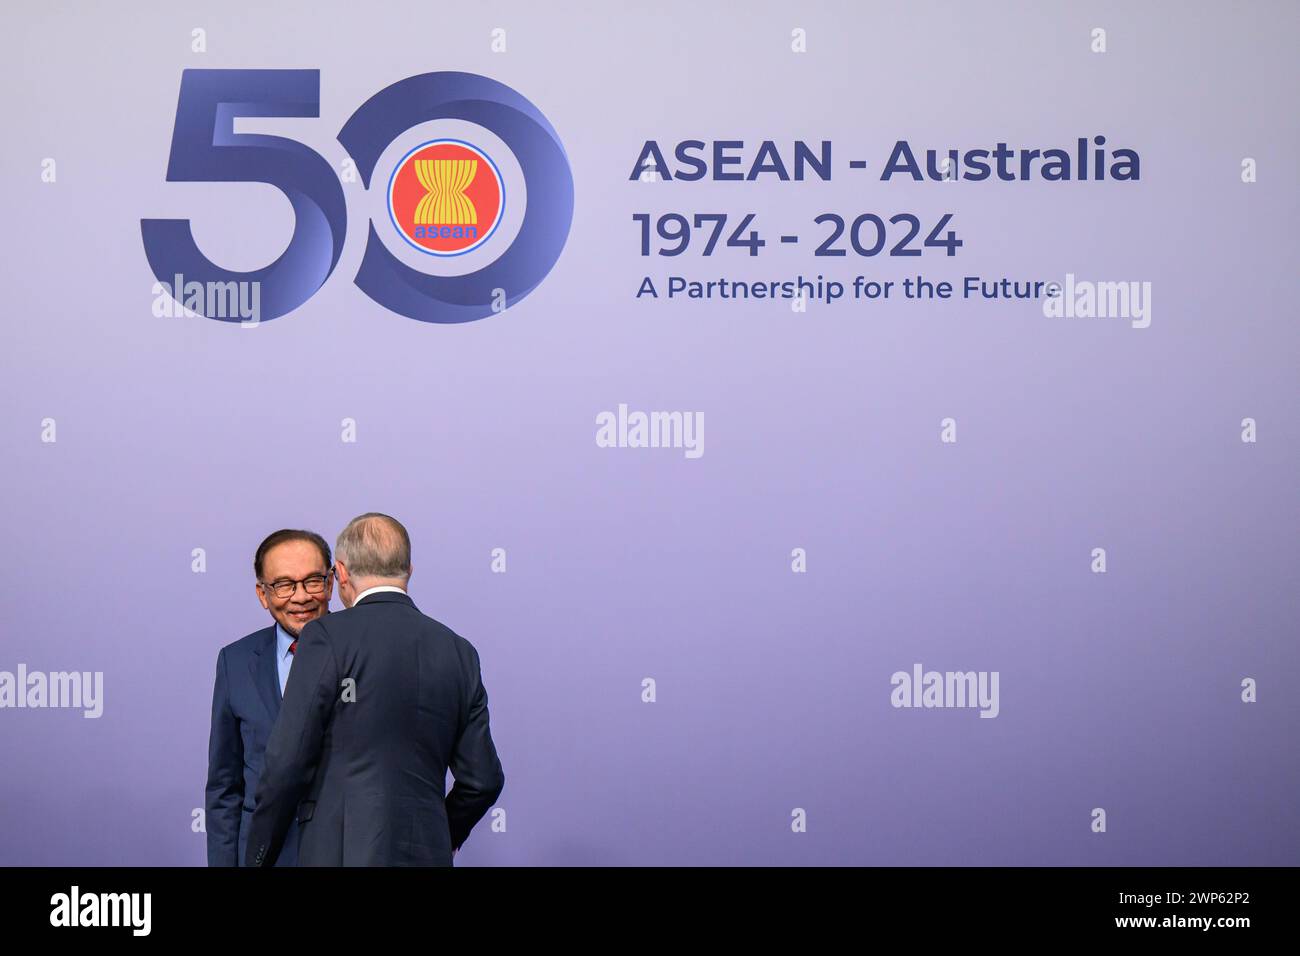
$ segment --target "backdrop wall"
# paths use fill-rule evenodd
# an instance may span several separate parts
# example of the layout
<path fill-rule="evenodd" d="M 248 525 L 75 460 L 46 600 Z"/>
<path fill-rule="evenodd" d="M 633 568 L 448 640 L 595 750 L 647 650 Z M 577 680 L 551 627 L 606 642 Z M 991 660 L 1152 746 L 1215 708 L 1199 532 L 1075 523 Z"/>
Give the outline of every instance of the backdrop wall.
<path fill-rule="evenodd" d="M 374 509 L 397 515 L 413 534 L 415 602 L 478 647 L 507 788 L 457 864 L 1295 864 L 1297 841 L 1297 431 L 1295 5 L 802 4 L 482 5 L 312 3 L 234 6 L 25 4 L 6 12 L 3 285 L 5 548 L 0 549 L 0 670 L 103 672 L 103 716 L 67 709 L 0 709 L 0 862 L 8 864 L 198 864 L 206 858 L 192 812 L 202 806 L 213 670 L 218 648 L 270 622 L 253 595 L 252 551 L 272 529 L 304 526 L 332 539 L 352 515 Z M 258 326 L 158 314 L 139 220 L 188 217 L 203 253 L 229 269 L 256 270 L 284 251 L 295 221 L 288 201 L 270 184 L 165 181 L 183 69 L 320 69 L 320 118 L 249 120 L 243 128 L 295 138 L 344 171 L 338 129 L 374 92 L 413 74 L 456 69 L 495 78 L 533 101 L 560 135 L 576 193 L 567 245 L 545 282 L 501 314 L 454 326 L 416 321 L 378 306 L 354 285 L 371 218 L 383 223 L 384 190 L 346 181 L 348 235 L 334 274 L 304 306 Z M 1151 281 L 1151 321 L 1046 319 L 1039 302 L 983 300 L 810 303 L 638 300 L 642 278 L 787 278 L 799 274 L 880 279 L 990 277 Z M 847 159 L 864 157 L 876 172 L 900 138 L 920 148 L 1067 147 L 1095 134 L 1141 153 L 1140 182 L 921 182 L 847 174 Z M 638 182 L 628 176 L 646 140 L 745 140 L 747 165 L 759 141 L 835 143 L 832 181 Z M 815 259 L 819 213 L 952 214 L 965 244 L 956 257 Z M 768 231 L 764 250 L 641 257 L 637 213 L 753 212 Z M 999 712 L 892 706 L 892 674 L 927 669 L 999 673 Z M 619 408 L 703 412 L 704 450 L 599 447 L 596 417 Z M 506 154 L 502 173 L 509 196 L 521 166 Z"/>

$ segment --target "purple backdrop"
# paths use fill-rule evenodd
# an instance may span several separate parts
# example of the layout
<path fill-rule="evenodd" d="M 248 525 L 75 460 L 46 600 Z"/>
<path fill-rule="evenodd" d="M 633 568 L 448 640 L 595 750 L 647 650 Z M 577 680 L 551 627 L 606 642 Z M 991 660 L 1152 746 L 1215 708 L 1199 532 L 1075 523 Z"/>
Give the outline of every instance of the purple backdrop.
<path fill-rule="evenodd" d="M 212 670 L 219 647 L 270 622 L 253 595 L 251 552 L 271 529 L 306 525 L 332 538 L 356 512 L 394 513 L 414 537 L 414 600 L 478 647 L 506 783 L 504 833 L 479 824 L 457 864 L 1288 864 L 1298 863 L 1297 438 L 1295 4 L 908 5 L 698 4 L 444 7 L 314 2 L 229 10 L 178 5 L 23 4 L 6 16 L 3 280 L 5 511 L 0 669 L 103 671 L 104 716 L 89 721 L 76 710 L 0 709 L 0 862 L 10 864 L 202 864 L 205 838 L 190 823 L 203 798 Z M 366 97 L 406 75 L 449 68 L 493 76 L 533 100 L 558 130 L 573 165 L 577 203 L 567 249 L 546 282 L 506 314 L 459 326 L 426 325 L 382 310 L 352 285 L 374 201 L 351 182 L 346 251 L 328 284 L 302 309 L 258 327 L 155 315 L 139 219 L 190 216 L 203 251 L 229 268 L 255 269 L 283 250 L 293 223 L 288 204 L 272 186 L 164 182 L 181 71 L 190 68 L 320 68 L 321 118 L 247 123 L 302 140 L 337 167 L 347 158 L 333 136 Z M 811 304 L 636 301 L 641 276 L 782 277 L 804 275 L 1133 279 L 1153 282 L 1152 322 L 1046 320 L 1033 302 Z M 897 138 L 924 149 L 1065 145 L 1096 133 L 1142 154 L 1140 183 L 912 183 L 844 173 L 844 157 L 882 163 Z M 832 183 L 634 183 L 626 178 L 645 139 L 833 140 L 837 165 Z M 814 215 L 954 212 L 965 245 L 956 258 L 814 260 Z M 800 231 L 802 244 L 727 255 L 640 258 L 633 212 L 756 212 L 769 233 Z M 999 671 L 1000 715 L 891 707 L 889 676 L 918 662 L 931 669 Z M 706 454 L 596 447 L 595 415 L 618 407 L 704 411 Z M 939 421 L 957 419 L 958 443 L 940 442 Z M 1092 28 L 1107 29 L 1108 53 L 1089 51 Z M 491 549 L 507 549 L 507 573 L 491 573 Z M 791 549 L 807 549 L 807 573 L 791 573 Z M 357 442 L 340 442 L 341 419 L 356 419 Z M 806 29 L 808 53 L 791 52 L 792 29 Z M 1245 157 L 1258 160 L 1258 183 L 1241 182 Z M 1095 547 L 1107 549 L 1107 573 L 1090 571 Z M 206 549 L 207 573 L 191 572 L 192 549 Z M 1245 677 L 1258 681 L 1258 703 L 1241 701 Z M 506 30 L 507 52 L 491 52 L 491 29 Z M 1258 421 L 1258 442 L 1240 440 L 1245 417 Z M 191 52 L 192 29 L 206 29 L 207 52 Z M 57 182 L 41 182 L 44 158 L 57 161 Z"/>

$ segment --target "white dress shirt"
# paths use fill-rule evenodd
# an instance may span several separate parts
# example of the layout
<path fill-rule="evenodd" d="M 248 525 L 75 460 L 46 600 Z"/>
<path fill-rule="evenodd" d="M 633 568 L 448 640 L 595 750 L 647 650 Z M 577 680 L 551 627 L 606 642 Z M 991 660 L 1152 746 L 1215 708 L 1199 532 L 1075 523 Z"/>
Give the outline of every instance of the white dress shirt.
<path fill-rule="evenodd" d="M 403 588 L 395 586 L 381 585 L 368 588 L 357 595 L 354 601 L 354 605 L 370 594 L 384 592 L 389 592 L 406 593 Z"/>

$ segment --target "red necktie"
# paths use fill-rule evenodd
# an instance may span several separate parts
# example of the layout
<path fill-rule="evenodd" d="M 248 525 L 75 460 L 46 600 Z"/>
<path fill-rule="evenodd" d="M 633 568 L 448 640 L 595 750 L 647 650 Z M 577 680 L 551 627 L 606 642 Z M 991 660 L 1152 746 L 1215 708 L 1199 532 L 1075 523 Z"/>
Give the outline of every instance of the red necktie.
<path fill-rule="evenodd" d="M 298 639 L 294 638 L 289 648 L 289 652 L 292 656 L 296 654 L 296 650 Z"/>

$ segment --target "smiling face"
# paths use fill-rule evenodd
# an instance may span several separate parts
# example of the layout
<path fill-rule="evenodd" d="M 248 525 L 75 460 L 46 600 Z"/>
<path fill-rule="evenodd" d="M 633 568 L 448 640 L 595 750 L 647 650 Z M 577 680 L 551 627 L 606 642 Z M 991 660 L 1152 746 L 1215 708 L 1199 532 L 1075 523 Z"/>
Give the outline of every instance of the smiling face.
<path fill-rule="evenodd" d="M 290 539 L 267 550 L 263 560 L 263 577 L 256 587 L 259 600 L 286 632 L 296 637 L 306 624 L 327 612 L 333 583 L 320 550 L 312 542 Z M 323 590 L 318 594 L 308 594 L 302 580 L 316 574 L 327 575 Z M 279 597 L 272 586 L 277 582 L 298 581 L 292 594 L 283 598 Z"/>

